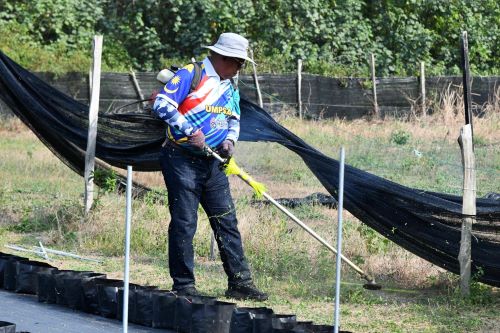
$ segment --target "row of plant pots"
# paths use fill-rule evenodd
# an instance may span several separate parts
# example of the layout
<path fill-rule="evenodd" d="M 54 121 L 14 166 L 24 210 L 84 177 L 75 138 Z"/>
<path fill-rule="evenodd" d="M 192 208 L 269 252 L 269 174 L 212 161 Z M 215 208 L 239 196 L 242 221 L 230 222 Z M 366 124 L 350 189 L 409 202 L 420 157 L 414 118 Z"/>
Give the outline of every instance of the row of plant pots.
<path fill-rule="evenodd" d="M 128 318 L 129 322 L 150 327 L 185 333 L 277 333 L 292 332 L 296 333 L 333 332 L 333 327 L 326 325 L 316 325 L 311 322 L 298 322 L 295 315 L 275 314 L 272 309 L 264 307 L 237 307 L 235 303 L 224 302 L 208 296 L 190 297 L 179 296 L 174 292 L 155 288 L 157 287 L 129 284 Z M 122 319 L 124 284 L 123 280 L 108 279 L 105 274 L 85 271 L 60 270 L 46 263 L 8 254 L 0 253 L 0 288 L 20 293 L 37 295 L 39 302 L 58 304 L 69 308 L 110 318 Z"/>

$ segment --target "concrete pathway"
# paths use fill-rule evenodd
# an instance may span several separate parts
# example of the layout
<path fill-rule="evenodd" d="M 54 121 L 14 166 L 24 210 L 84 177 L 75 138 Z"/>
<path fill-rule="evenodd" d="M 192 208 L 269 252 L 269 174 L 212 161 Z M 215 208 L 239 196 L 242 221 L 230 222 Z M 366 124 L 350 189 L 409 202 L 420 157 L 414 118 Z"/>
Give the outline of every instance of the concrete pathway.
<path fill-rule="evenodd" d="M 5 291 L 0 289 L 0 321 L 6 321 L 16 324 L 16 332 L 45 333 L 116 333 L 122 332 L 122 321 L 110 319 L 73 310 L 62 306 L 52 304 L 38 303 L 37 296 L 31 295 L 23 295 Z M 131 333 L 155 332 L 162 333 L 174 333 L 173 331 L 156 329 L 130 324 L 127 331 Z"/>

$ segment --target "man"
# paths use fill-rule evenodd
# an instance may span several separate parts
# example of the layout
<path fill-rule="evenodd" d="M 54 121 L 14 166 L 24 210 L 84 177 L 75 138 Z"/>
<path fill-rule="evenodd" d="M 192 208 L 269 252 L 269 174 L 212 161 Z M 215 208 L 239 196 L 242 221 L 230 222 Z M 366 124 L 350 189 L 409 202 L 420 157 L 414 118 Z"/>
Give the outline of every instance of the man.
<path fill-rule="evenodd" d="M 199 294 L 195 287 L 194 268 L 193 238 L 197 227 L 197 211 L 200 203 L 207 214 L 218 245 L 224 269 L 228 277 L 228 288 L 225 296 L 240 299 L 266 300 L 269 296 L 255 288 L 243 250 L 234 207 L 227 177 L 220 168 L 220 162 L 204 153 L 205 145 L 215 150 L 225 159 L 232 156 L 239 134 L 239 92 L 233 86 L 231 81 L 247 60 L 253 62 L 247 55 L 248 41 L 243 37 L 234 33 L 222 33 L 214 46 L 204 46 L 210 50 L 210 55 L 201 62 L 201 75 L 195 89 L 191 87 L 196 71 L 195 64 L 190 64 L 179 70 L 158 95 L 153 108 L 156 114 L 168 124 L 167 139 L 162 147 L 160 161 L 164 178 L 168 190 L 169 210 L 172 218 L 169 227 L 169 262 L 170 274 L 173 280 L 173 289 L 180 295 L 194 296 Z"/>

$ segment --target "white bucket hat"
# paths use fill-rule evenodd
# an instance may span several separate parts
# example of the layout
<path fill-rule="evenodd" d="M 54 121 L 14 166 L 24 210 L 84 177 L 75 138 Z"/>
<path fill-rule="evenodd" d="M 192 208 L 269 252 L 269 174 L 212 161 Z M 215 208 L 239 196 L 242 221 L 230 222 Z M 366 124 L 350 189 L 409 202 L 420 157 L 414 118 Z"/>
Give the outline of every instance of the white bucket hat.
<path fill-rule="evenodd" d="M 247 39 L 235 33 L 222 33 L 219 37 L 217 43 L 211 46 L 204 46 L 202 47 L 207 48 L 221 55 L 236 58 L 245 59 L 245 60 L 255 64 L 255 63 L 252 59 L 248 57 L 247 49 L 249 44 Z"/>

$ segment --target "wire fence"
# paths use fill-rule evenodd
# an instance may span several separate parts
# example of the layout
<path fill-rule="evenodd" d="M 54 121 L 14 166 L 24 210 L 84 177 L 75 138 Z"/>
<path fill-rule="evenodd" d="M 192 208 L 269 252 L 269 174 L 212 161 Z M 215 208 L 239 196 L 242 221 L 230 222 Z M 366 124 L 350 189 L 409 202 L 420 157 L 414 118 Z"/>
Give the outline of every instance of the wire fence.
<path fill-rule="evenodd" d="M 300 94 L 304 116 L 308 118 L 319 119 L 333 118 L 356 119 L 372 114 L 374 110 L 374 99 L 371 87 L 374 83 L 368 78 L 336 78 L 307 74 L 302 74 Z M 101 78 L 100 109 L 109 112 L 117 109 L 123 105 L 137 101 L 141 95 L 148 97 L 155 90 L 160 89 L 162 85 L 156 81 L 156 72 L 134 73 L 140 90 L 135 87 L 132 75 L 124 73 L 103 73 Z M 421 110 L 421 95 L 418 76 L 404 78 L 377 78 L 375 83 L 377 87 L 377 102 L 381 117 L 389 116 L 404 117 L 417 113 Z M 297 74 L 264 74 L 257 75 L 265 109 L 272 114 L 284 112 L 297 113 L 298 105 L 298 89 Z M 83 103 L 88 103 L 89 97 L 88 75 L 80 73 L 71 73 L 57 77 L 50 73 L 38 73 L 37 75 L 57 88 Z M 479 115 L 481 107 L 499 95 L 500 77 L 492 76 L 490 77 L 477 77 L 473 79 L 472 87 L 474 112 Z M 443 93 L 450 90 L 460 92 L 462 77 L 428 77 L 426 81 L 426 108 L 428 113 L 433 113 L 433 100 L 439 100 Z M 241 75 L 238 80 L 241 93 L 254 102 L 258 102 L 253 76 L 249 75 Z M 5 108 L 1 107 L 0 112 L 6 113 Z M 140 110 L 139 102 L 135 107 Z"/>
<path fill-rule="evenodd" d="M 440 177 L 447 180 L 449 192 L 461 193 L 462 166 L 459 146 L 452 147 L 447 143 L 434 142 L 426 144 L 411 141 L 404 145 L 396 145 L 390 142 L 364 140 L 361 144 L 357 143 L 347 146 L 347 163 L 357 166 L 368 166 L 370 172 L 386 178 L 394 178 L 395 174 L 404 174 L 408 186 L 418 185 L 417 179 L 424 172 L 431 172 L 438 182 L 443 181 Z M 304 75 L 302 99 L 306 116 L 315 119 L 339 118 L 356 119 L 370 114 L 373 108 L 369 80 L 361 78 L 328 78 L 310 75 Z M 149 96 L 153 90 L 160 89 L 162 85 L 155 80 L 156 73 L 135 73 L 140 91 L 134 87 L 131 74 L 103 73 L 101 83 L 100 112 L 118 112 L 143 111 L 141 103 L 138 103 L 139 95 Z M 297 113 L 297 78 L 293 74 L 271 75 L 258 75 L 265 110 L 279 118 L 285 116 L 295 117 Z M 379 107 L 385 115 L 407 115 L 413 113 L 418 102 L 418 78 L 386 78 L 379 80 Z M 491 180 L 500 179 L 500 149 L 499 142 L 475 146 L 478 187 L 478 194 L 494 190 L 500 186 Z M 48 73 L 38 73 L 43 79 L 74 98 L 88 104 L 88 75 L 73 73 L 56 78 Z M 476 78 L 473 85 L 475 106 L 480 106 L 496 97 L 497 90 L 500 85 L 500 77 Z M 429 95 L 437 99 L 440 95 L 439 89 L 460 89 L 461 78 L 453 77 L 427 78 L 433 88 L 427 90 Z M 257 102 L 257 95 L 253 77 L 244 74 L 238 81 L 239 88 L 246 97 Z M 339 147 L 329 147 L 325 153 L 335 157 Z M 0 100 L 0 115 L 8 115 L 8 109 Z M 342 136 L 349 137 L 351 133 L 343 132 Z M 344 131 L 341 127 L 336 127 L 336 131 Z M 441 190 L 440 185 L 436 183 L 436 188 Z"/>

